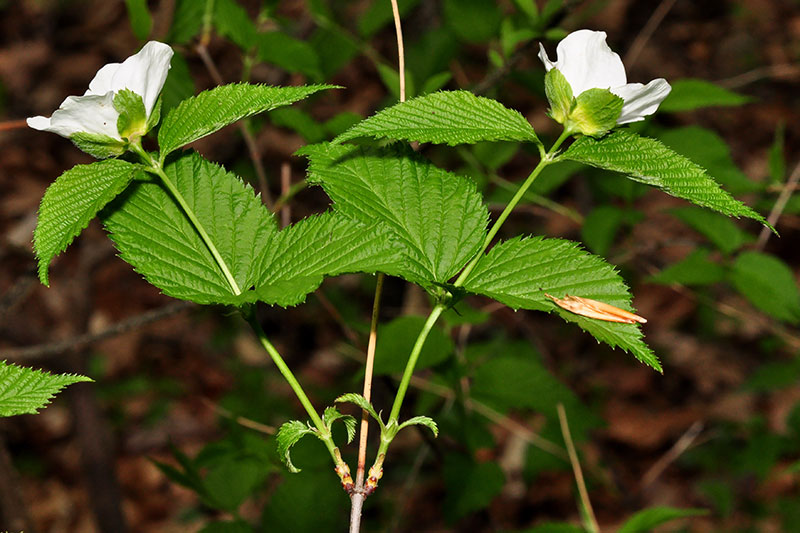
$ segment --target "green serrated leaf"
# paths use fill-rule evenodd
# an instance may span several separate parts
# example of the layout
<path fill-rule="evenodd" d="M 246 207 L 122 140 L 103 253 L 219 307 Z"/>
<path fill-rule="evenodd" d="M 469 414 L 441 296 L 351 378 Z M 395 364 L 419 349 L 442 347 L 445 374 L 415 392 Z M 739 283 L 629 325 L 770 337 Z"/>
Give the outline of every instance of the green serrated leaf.
<path fill-rule="evenodd" d="M 502 140 L 540 143 L 532 126 L 520 113 L 505 107 L 495 100 L 474 95 L 467 91 L 441 91 L 415 98 L 388 108 L 361 122 L 334 140 L 338 143 L 361 137 L 385 138 L 411 141 L 428 142 L 453 146 L 459 144 Z"/>
<path fill-rule="evenodd" d="M 569 116 L 575 104 L 575 100 L 571 86 L 562 73 L 557 69 L 552 69 L 545 74 L 545 91 L 550 107 L 549 114 L 557 123 L 564 124 Z"/>
<path fill-rule="evenodd" d="M 730 216 L 746 216 L 769 226 L 765 219 L 759 214 L 735 199 L 706 174 L 704 169 L 669 149 L 657 140 L 641 137 L 629 131 L 615 131 L 599 139 L 586 136 L 578 139 L 564 152 L 562 158 L 584 163 L 592 166 L 625 174 L 629 179 L 659 188 L 667 193 Z"/>
<path fill-rule="evenodd" d="M 471 458 L 457 453 L 449 453 L 444 456 L 443 473 L 444 482 L 447 488 L 443 508 L 445 519 L 452 525 L 456 520 L 470 513 L 486 507 L 494 498 L 500 494 L 505 483 L 504 473 L 496 462 L 476 462 Z"/>
<path fill-rule="evenodd" d="M 236 296 L 210 251 L 175 200 L 160 182 L 149 180 L 135 183 L 103 212 L 103 221 L 122 257 L 151 283 L 170 296 L 203 304 L 220 303 L 241 303 L 242 297 Z M 261 273 L 256 260 L 264 255 L 264 248 L 277 229 L 273 218 L 253 191 L 237 177 L 193 152 L 188 152 L 165 167 L 165 173 L 182 195 L 215 246 L 242 292 L 253 286 Z"/>
<path fill-rule="evenodd" d="M 755 306 L 766 313 L 780 320 L 795 324 L 800 323 L 800 293 L 792 270 L 781 260 L 771 255 L 759 252 L 749 251 L 739 255 L 734 263 L 731 273 L 731 280 L 736 289 L 748 299 Z"/>
<path fill-rule="evenodd" d="M 656 357 L 644 342 L 638 324 L 625 324 L 587 318 L 562 309 L 545 297 L 545 292 L 560 298 L 567 294 L 598 300 L 631 312 L 631 296 L 627 287 L 615 269 L 601 258 L 584 251 L 574 242 L 558 239 L 547 239 L 540 237 L 523 238 L 518 237 L 494 246 L 478 263 L 463 285 L 470 292 L 486 295 L 516 309 L 520 308 L 558 313 L 563 319 L 577 324 L 598 340 L 630 352 L 639 360 L 659 371 L 661 367 Z"/>
<path fill-rule="evenodd" d="M 413 425 L 422 425 L 427 427 L 434 433 L 434 437 L 438 437 L 438 427 L 436 423 L 432 418 L 425 416 L 416 416 L 407 420 L 398 426 L 398 431 L 406 427 Z"/>
<path fill-rule="evenodd" d="M 112 200 L 126 188 L 140 167 L 122 160 L 108 160 L 85 165 L 78 165 L 63 173 L 46 191 L 41 201 L 36 228 L 34 232 L 34 249 L 37 256 L 39 278 L 44 285 L 49 285 L 48 268 L 54 256 L 63 251 L 108 202 Z"/>
<path fill-rule="evenodd" d="M 295 473 L 302 471 L 294 466 L 291 461 L 290 454 L 291 447 L 299 441 L 303 437 L 310 434 L 316 436 L 316 432 L 306 424 L 296 420 L 292 420 L 281 425 L 276 436 L 278 444 L 278 452 L 285 463 L 290 472 Z"/>
<path fill-rule="evenodd" d="M 0 361 L 0 417 L 6 417 L 24 414 L 36 414 L 38 410 L 46 406 L 54 396 L 67 386 L 79 382 L 92 382 L 90 378 L 84 376 L 72 374 L 51 374 L 44 371 L 31 369 Z"/>
<path fill-rule="evenodd" d="M 335 401 L 337 403 L 352 403 L 365 410 L 378 422 L 381 427 L 385 426 L 379 415 L 371 404 L 361 394 L 353 393 L 347 393 L 338 397 Z"/>
<path fill-rule="evenodd" d="M 739 106 L 752 101 L 752 98 L 728 90 L 713 83 L 699 79 L 683 79 L 670 82 L 672 88 L 668 96 L 659 106 L 659 112 L 672 112 L 687 111 L 701 108 L 717 106 Z"/>
<path fill-rule="evenodd" d="M 477 251 L 485 236 L 488 213 L 473 182 L 437 168 L 406 147 L 390 147 L 386 149 L 374 149 L 328 144 L 303 147 L 298 153 L 309 158 L 309 181 L 322 186 L 334 202 L 337 212 L 367 224 L 378 222 L 388 227 L 396 239 L 396 246 L 405 256 L 404 264 L 395 272 L 387 272 L 426 286 L 434 282 L 444 283 L 457 273 Z"/>
<path fill-rule="evenodd" d="M 320 67 L 320 59 L 312 46 L 305 41 L 297 39 L 280 31 L 272 31 L 259 34 L 256 38 L 258 56 L 261 61 L 276 65 L 289 72 L 298 72 L 304 74 L 314 80 L 318 80 L 323 77 Z"/>
<path fill-rule="evenodd" d="M 162 123 L 158 137 L 162 160 L 171 152 L 180 147 L 197 140 L 243 118 L 293 103 L 319 91 L 336 87 L 329 85 L 314 85 L 294 87 L 278 87 L 241 83 L 221 86 L 205 91 L 194 97 L 185 100 L 169 112 Z"/>
<path fill-rule="evenodd" d="M 695 508 L 691 509 L 682 509 L 667 507 L 653 507 L 639 512 L 624 523 L 617 533 L 646 533 L 658 526 L 677 519 L 704 515 L 708 514 L 708 510 Z"/>
<path fill-rule="evenodd" d="M 406 315 L 397 318 L 381 326 L 377 341 L 374 371 L 375 375 L 400 374 L 404 369 L 416 339 L 425 323 L 425 317 L 414 315 Z M 430 332 L 420 354 L 415 369 L 420 370 L 431 367 L 444 361 L 453 354 L 454 350 L 452 339 L 440 328 L 434 327 Z"/>
<path fill-rule="evenodd" d="M 350 443 L 355 436 L 356 426 L 356 420 L 353 416 L 342 414 L 336 407 L 330 406 L 324 410 L 322 418 L 324 424 L 328 429 L 329 433 L 332 429 L 333 422 L 340 420 L 344 423 L 347 433 L 347 442 Z"/>
<path fill-rule="evenodd" d="M 255 294 L 260 301 L 283 306 L 295 305 L 303 301 L 306 295 L 316 289 L 324 277 L 354 272 L 393 272 L 399 269 L 402 257 L 394 244 L 394 239 L 389 229 L 372 221 L 362 223 L 335 212 L 328 212 L 321 215 L 311 216 L 273 235 L 263 248 L 263 252 L 253 266 L 259 274 L 255 282 Z"/>
<path fill-rule="evenodd" d="M 722 281 L 725 277 L 726 271 L 722 266 L 714 262 L 709 258 L 710 252 L 704 249 L 696 249 L 680 261 L 671 265 L 649 278 L 652 283 L 668 284 L 677 283 L 689 286 L 696 285 L 707 285 Z"/>

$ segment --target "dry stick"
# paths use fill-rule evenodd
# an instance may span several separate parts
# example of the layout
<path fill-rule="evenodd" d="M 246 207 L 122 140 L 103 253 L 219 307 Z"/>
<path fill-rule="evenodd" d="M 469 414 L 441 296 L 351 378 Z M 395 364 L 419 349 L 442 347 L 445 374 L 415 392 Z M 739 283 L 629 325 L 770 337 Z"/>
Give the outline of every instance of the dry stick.
<path fill-rule="evenodd" d="M 230 411 L 224 408 L 207 398 L 202 398 L 200 399 L 216 413 L 223 417 L 233 421 L 242 426 L 264 434 L 272 435 L 276 434 L 277 431 L 275 427 L 264 424 L 245 417 L 236 415 Z"/>
<path fill-rule="evenodd" d="M 640 485 L 639 490 L 646 490 L 666 469 L 671 464 L 688 449 L 701 433 L 704 427 L 704 422 L 697 420 L 690 427 L 661 458 L 652 465 L 643 476 Z"/>
<path fill-rule="evenodd" d="M 586 526 L 590 533 L 599 533 L 599 527 L 590 501 L 588 496 L 582 471 L 572 439 L 568 424 L 564 407 L 562 403 L 557 404 L 557 410 L 562 433 L 567 449 L 578 489 L 588 523 Z"/>
<path fill-rule="evenodd" d="M 767 219 L 770 225 L 775 226 L 800 179 L 800 162 L 794 168 L 789 178 L 781 191 L 777 200 Z M 756 250 L 763 250 L 772 232 L 768 227 L 763 227 L 757 241 Z"/>
<path fill-rule="evenodd" d="M 366 411 L 362 410 L 357 469 L 355 488 L 351 496 L 351 508 L 350 533 L 359 533 L 363 503 L 366 496 L 364 492 L 364 482 L 366 463 L 366 450 L 369 422 L 369 415 Z M 378 273 L 377 280 L 366 362 L 363 395 L 366 400 L 370 401 L 374 356 L 377 337 L 377 324 L 379 312 L 380 300 L 384 278 L 384 273 Z M 396 33 L 398 52 L 399 94 L 400 103 L 406 100 L 404 45 L 401 22 L 397 0 L 390 0 L 391 2 Z"/>
<path fill-rule="evenodd" d="M 765 78 L 783 78 L 796 77 L 800 76 L 800 67 L 792 63 L 788 64 L 780 64 L 761 67 L 754 69 L 732 77 L 715 81 L 716 84 L 728 89 L 736 89 Z"/>
<path fill-rule="evenodd" d="M 677 0 L 662 0 L 633 42 L 625 56 L 623 62 L 627 68 L 631 68 L 638 58 L 642 50 L 664 18 L 674 5 Z"/>
<path fill-rule="evenodd" d="M 25 119 L 20 119 L 18 120 L 13 120 L 0 122 L 0 131 L 4 131 L 18 129 L 27 128 L 27 123 Z"/>
<path fill-rule="evenodd" d="M 248 151 L 248 153 L 257 176 L 259 187 L 264 204 L 272 211 L 273 201 L 269 188 L 265 170 L 261 159 L 261 155 L 254 137 L 248 127 L 250 123 L 249 119 L 244 119 L 238 122 L 238 126 Z M 224 81 L 215 63 L 209 53 L 206 44 L 208 38 L 204 36 L 196 46 L 196 50 L 215 83 L 218 85 L 223 85 Z"/>
<path fill-rule="evenodd" d="M 27 360 L 41 358 L 66 352 L 72 349 L 78 350 L 90 344 L 122 334 L 145 325 L 176 314 L 195 305 L 189 301 L 180 301 L 165 306 L 130 318 L 119 322 L 97 333 L 79 335 L 67 340 L 36 345 L 27 347 L 5 350 L 0 357 L 15 360 Z"/>

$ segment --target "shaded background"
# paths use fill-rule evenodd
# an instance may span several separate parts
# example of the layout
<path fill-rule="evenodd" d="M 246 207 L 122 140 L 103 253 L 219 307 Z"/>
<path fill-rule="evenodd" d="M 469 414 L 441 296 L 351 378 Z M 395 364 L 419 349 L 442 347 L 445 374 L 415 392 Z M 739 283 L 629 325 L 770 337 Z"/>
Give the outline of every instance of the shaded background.
<path fill-rule="evenodd" d="M 797 461 L 800 457 L 799 314 L 776 319 L 722 278 L 693 286 L 657 283 L 650 278 L 701 248 L 719 265 L 729 265 L 737 247 L 754 248 L 760 227 L 745 220 L 715 236 L 692 228 L 692 216 L 671 210 L 688 205 L 656 191 L 639 191 L 616 177 L 574 169 L 551 175 L 539 191 L 558 205 L 527 204 L 506 224 L 503 234 L 534 233 L 580 240 L 618 266 L 631 284 L 639 313 L 651 319 L 643 330 L 666 370 L 663 376 L 547 315 L 513 311 L 478 298 L 466 302 L 486 319 L 449 318 L 457 355 L 424 372 L 415 409 L 440 421 L 444 435 L 434 443 L 413 431 L 396 441 L 380 491 L 367 502 L 364 530 L 425 531 L 520 531 L 546 521 L 579 521 L 570 467 L 530 443 L 531 429 L 562 445 L 551 418 L 514 396 L 481 391 L 498 416 L 488 419 L 463 401 L 471 383 L 485 387 L 492 379 L 464 371 L 496 356 L 534 357 L 549 376 L 508 384 L 548 398 L 536 385 L 564 383 L 573 393 L 562 394 L 576 405 L 572 418 L 597 519 L 608 531 L 638 510 L 655 505 L 706 508 L 710 514 L 684 523 L 685 531 L 792 531 L 800 521 Z M 348 501 L 312 443 L 300 447 L 296 461 L 308 477 L 288 476 L 274 454 L 274 441 L 259 432 L 303 413 L 242 322 L 220 309 L 184 305 L 161 295 L 121 261 L 96 220 L 53 266 L 50 289 L 36 282 L 30 242 L 39 201 L 48 183 L 71 166 L 92 161 L 63 138 L 27 129 L 14 121 L 37 114 L 49 115 L 68 94 L 81 94 L 100 65 L 130 56 L 139 46 L 124 2 L 20 0 L 0 3 L 0 105 L 4 122 L 0 137 L 0 353 L 4 359 L 56 371 L 85 372 L 98 382 L 73 386 L 39 415 L 2 420 L 0 437 L 14 464 L 1 460 L 0 529 L 52 532 L 191 531 L 232 515 L 167 478 L 152 459 L 176 465 L 174 449 L 193 457 L 205 449 L 198 468 L 220 494 L 247 487 L 239 514 L 267 531 L 344 530 Z M 677 150 L 697 157 L 740 198 L 767 215 L 798 161 L 800 5 L 795 1 L 571 1 L 550 26 L 601 29 L 625 60 L 630 80 L 702 78 L 751 98 L 745 105 L 657 115 L 645 133 L 671 140 Z M 373 1 L 336 1 L 331 3 L 336 26 L 326 25 L 305 1 L 270 2 L 274 18 L 258 21 L 260 30 L 289 36 L 243 59 L 237 27 L 217 28 L 207 49 L 224 82 L 239 81 L 247 69 L 252 81 L 283 85 L 326 80 L 346 88 L 248 124 L 273 198 L 282 195 L 281 174 L 296 184 L 304 177 L 304 161 L 291 155 L 303 144 L 324 140 L 353 121 L 397 100 L 388 68 L 396 66 L 394 27 Z M 512 1 L 499 1 L 487 18 L 486 1 L 409 2 L 403 19 L 409 66 L 417 86 L 476 90 L 522 112 L 544 138 L 558 133 L 547 117 L 536 44 L 544 40 L 553 58 L 555 42 L 532 37 L 505 51 L 499 37 L 503 23 L 520 14 Z M 320 407 L 340 393 L 361 388 L 359 360 L 375 281 L 369 276 L 346 276 L 328 281 L 303 307 L 263 310 L 264 327 Z M 508 196 L 503 180 L 521 182 L 536 162 L 534 155 L 513 145 L 456 149 L 422 148 L 438 165 L 472 176 L 483 188 L 494 215 Z M 184 58 L 164 97 L 176 99 L 217 84 L 195 48 L 197 40 L 172 26 L 175 2 L 148 2 L 154 18 L 150 38 L 169 39 Z M 231 127 L 194 145 L 202 153 L 262 187 L 239 128 Z M 792 196 L 764 250 L 782 260 L 797 277 L 800 200 Z M 427 296 L 389 279 L 382 309 L 385 320 L 427 309 Z M 281 214 L 290 221 L 325 209 L 328 202 L 320 190 L 302 190 Z M 392 399 L 392 379 L 379 380 L 374 403 L 384 409 Z M 775 138 L 783 123 L 785 172 L 776 177 Z M 208 457 L 232 451 L 248 460 L 221 468 Z M 305 505 L 328 515 L 321 523 L 300 515 Z M 260 2 L 239 2 L 254 21 Z M 452 385 L 438 397 L 430 384 Z M 336 41 L 339 29 L 352 39 Z"/>

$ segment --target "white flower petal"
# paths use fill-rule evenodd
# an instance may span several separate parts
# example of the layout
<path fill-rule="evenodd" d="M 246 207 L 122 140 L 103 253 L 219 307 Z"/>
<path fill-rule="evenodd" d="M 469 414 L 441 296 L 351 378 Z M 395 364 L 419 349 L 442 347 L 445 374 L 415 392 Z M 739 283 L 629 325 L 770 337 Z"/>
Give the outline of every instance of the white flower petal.
<path fill-rule="evenodd" d="M 84 95 L 85 96 L 91 95 L 102 96 L 111 91 L 116 91 L 117 89 L 112 86 L 112 81 L 114 76 L 120 67 L 120 63 L 112 63 L 102 66 L 90 83 L 88 88 Z"/>
<path fill-rule="evenodd" d="M 544 47 L 540 42 L 539 45 L 539 52 L 538 56 L 540 60 L 541 60 L 545 67 L 545 72 L 549 72 L 551 69 L 556 68 L 556 64 L 551 61 L 550 60 Z"/>
<path fill-rule="evenodd" d="M 114 92 L 109 92 L 104 95 L 71 96 L 66 99 L 50 118 L 39 116 L 27 119 L 28 125 L 34 129 L 52 132 L 67 138 L 76 133 L 86 133 L 106 136 L 122 141 L 117 129 L 117 121 L 119 114 L 113 107 Z"/>
<path fill-rule="evenodd" d="M 149 41 L 140 52 L 124 61 L 114 75 L 112 81 L 112 90 L 117 91 L 127 88 L 142 96 L 147 117 L 149 117 L 166 79 L 173 53 L 172 47 L 156 41 Z"/>
<path fill-rule="evenodd" d="M 623 63 L 619 56 L 610 49 L 606 42 L 606 36 L 605 32 L 587 30 L 580 30 L 570 34 L 557 45 L 557 60 L 554 65 L 565 77 L 570 84 L 576 97 L 588 89 L 597 88 L 606 89 L 625 85 L 627 80 Z"/>
<path fill-rule="evenodd" d="M 644 120 L 645 116 L 653 114 L 661 103 L 671 91 L 671 86 L 662 77 L 651 81 L 646 86 L 639 83 L 633 83 L 619 87 L 611 88 L 611 92 L 622 98 L 624 103 L 620 116 L 617 121 L 618 125 Z"/>

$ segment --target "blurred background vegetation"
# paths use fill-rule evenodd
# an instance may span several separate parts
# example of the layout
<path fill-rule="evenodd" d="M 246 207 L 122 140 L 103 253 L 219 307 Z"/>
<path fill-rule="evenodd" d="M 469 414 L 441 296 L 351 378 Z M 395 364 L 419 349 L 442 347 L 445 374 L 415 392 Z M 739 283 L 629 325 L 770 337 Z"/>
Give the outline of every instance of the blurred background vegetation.
<path fill-rule="evenodd" d="M 430 414 L 442 428 L 438 440 L 411 430 L 396 440 L 379 491 L 367 500 L 363 531 L 579 531 L 580 509 L 555 407 L 564 404 L 601 530 L 613 531 L 638 511 L 658 506 L 707 510 L 660 531 L 797 531 L 800 523 L 800 297 L 797 284 L 800 219 L 798 120 L 800 113 L 800 2 L 793 0 L 642 1 L 401 0 L 409 97 L 441 89 L 465 89 L 497 99 L 524 114 L 545 140 L 559 134 L 546 112 L 538 42 L 550 49 L 568 32 L 580 28 L 603 30 L 625 63 L 630 82 L 665 77 L 674 91 L 652 120 L 632 126 L 699 163 L 730 192 L 771 218 L 781 237 L 767 235 L 755 222 L 728 219 L 608 173 L 565 162 L 546 170 L 504 231 L 573 238 L 616 265 L 632 287 L 638 312 L 650 320 L 643 331 L 666 369 L 663 376 L 547 314 L 514 311 L 477 297 L 465 299 L 430 337 L 418 367 L 409 414 Z M 163 297 L 120 260 L 96 221 L 54 266 L 49 290 L 37 284 L 30 242 L 39 200 L 48 184 L 68 167 L 91 160 L 64 139 L 26 129 L 19 119 L 50 112 L 69 94 L 81 94 L 99 66 L 128 57 L 149 38 L 165 41 L 177 50 L 164 93 L 164 107 L 217 84 L 244 80 L 279 85 L 326 81 L 344 87 L 242 123 L 195 144 L 197 150 L 248 180 L 275 206 L 284 224 L 327 208 L 327 196 L 304 185 L 304 160 L 291 155 L 304 144 L 324 141 L 398 98 L 397 52 L 389 0 L 214 0 L 210 8 L 201 0 L 7 0 L 0 2 L 0 236 L 0 358 L 27 365 L 88 374 L 97 383 L 75 385 L 42 413 L 0 422 L 0 527 L 49 532 L 161 532 L 342 531 L 350 506 L 318 441 L 298 443 L 293 462 L 304 472 L 289 475 L 278 459 L 271 431 L 285 420 L 304 416 L 290 391 L 241 322 L 218 309 L 192 307 Z M 267 332 L 320 407 L 344 392 L 360 391 L 374 277 L 345 276 L 327 281 L 302 307 L 264 310 Z M 495 215 L 536 162 L 536 150 L 510 142 L 457 147 L 421 147 L 437 165 L 474 178 Z M 428 305 L 427 295 L 389 278 L 383 302 L 373 404 L 385 410 Z M 353 465 L 355 445 L 344 452 Z"/>

